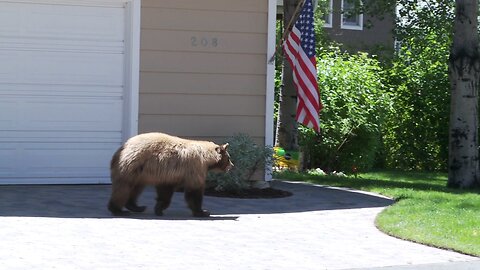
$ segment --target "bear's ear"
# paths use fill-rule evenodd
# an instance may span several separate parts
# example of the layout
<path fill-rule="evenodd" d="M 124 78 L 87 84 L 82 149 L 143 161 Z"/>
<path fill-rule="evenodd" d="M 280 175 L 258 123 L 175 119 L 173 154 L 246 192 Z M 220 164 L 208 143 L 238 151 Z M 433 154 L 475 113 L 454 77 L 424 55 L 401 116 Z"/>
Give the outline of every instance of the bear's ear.
<path fill-rule="evenodd" d="M 229 145 L 227 142 L 226 144 L 219 146 L 218 146 L 215 148 L 216 152 L 220 154 L 222 151 L 226 151 L 226 150 Z"/>
<path fill-rule="evenodd" d="M 222 149 L 227 150 L 227 149 L 229 145 L 229 143 L 226 143 L 220 147 L 222 147 Z"/>

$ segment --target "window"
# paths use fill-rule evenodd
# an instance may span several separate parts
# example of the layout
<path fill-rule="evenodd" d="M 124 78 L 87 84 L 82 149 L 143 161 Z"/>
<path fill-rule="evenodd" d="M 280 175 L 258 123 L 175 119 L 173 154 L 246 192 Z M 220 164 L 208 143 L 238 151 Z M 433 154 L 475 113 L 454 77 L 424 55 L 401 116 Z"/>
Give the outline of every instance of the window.
<path fill-rule="evenodd" d="M 343 29 L 358 30 L 363 30 L 363 14 L 359 14 L 359 10 L 361 7 L 361 2 L 357 0 L 342 0 L 341 28 Z"/>
<path fill-rule="evenodd" d="M 323 17 L 324 23 L 324 27 L 328 28 L 332 28 L 332 23 L 333 5 L 333 0 L 329 0 L 328 9 L 327 7 L 326 13 Z"/>

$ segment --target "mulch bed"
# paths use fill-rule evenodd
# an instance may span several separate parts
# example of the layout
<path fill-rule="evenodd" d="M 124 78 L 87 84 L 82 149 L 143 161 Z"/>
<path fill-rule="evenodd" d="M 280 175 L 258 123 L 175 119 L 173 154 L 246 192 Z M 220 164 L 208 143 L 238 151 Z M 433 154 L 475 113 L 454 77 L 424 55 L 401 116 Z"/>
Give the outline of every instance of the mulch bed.
<path fill-rule="evenodd" d="M 222 197 L 238 198 L 245 199 L 259 199 L 282 198 L 290 196 L 293 194 L 291 192 L 272 188 L 266 188 L 262 189 L 256 188 L 250 188 L 238 193 L 227 192 L 223 191 L 218 191 L 213 188 L 205 189 L 205 196 Z"/>

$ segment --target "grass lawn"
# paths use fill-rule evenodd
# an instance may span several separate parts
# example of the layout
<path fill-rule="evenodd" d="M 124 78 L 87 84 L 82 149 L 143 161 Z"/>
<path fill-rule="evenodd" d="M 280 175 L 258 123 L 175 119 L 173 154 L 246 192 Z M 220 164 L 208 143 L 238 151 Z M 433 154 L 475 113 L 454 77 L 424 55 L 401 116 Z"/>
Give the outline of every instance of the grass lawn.
<path fill-rule="evenodd" d="M 301 174 L 289 172 L 275 173 L 274 177 L 278 179 L 304 181 L 322 185 L 350 188 L 377 193 L 395 199 L 396 203 L 382 211 L 376 219 L 376 225 L 382 231 L 393 236 L 433 246 L 452 250 L 471 255 L 480 256 L 480 190 L 459 190 L 446 188 L 447 176 L 441 173 L 426 173 L 382 171 L 359 174 L 358 178 L 350 177 L 327 176 L 308 174 Z"/>

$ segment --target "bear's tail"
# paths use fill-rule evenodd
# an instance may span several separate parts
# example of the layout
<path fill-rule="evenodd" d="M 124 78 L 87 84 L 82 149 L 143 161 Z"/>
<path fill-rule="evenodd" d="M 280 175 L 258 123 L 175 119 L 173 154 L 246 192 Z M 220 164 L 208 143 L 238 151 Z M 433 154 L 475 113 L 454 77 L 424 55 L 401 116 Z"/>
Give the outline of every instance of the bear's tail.
<path fill-rule="evenodd" d="M 120 160 L 120 153 L 124 150 L 124 146 L 121 146 L 114 154 L 112 157 L 110 164 L 110 168 L 113 172 L 114 169 L 118 169 Z"/>

